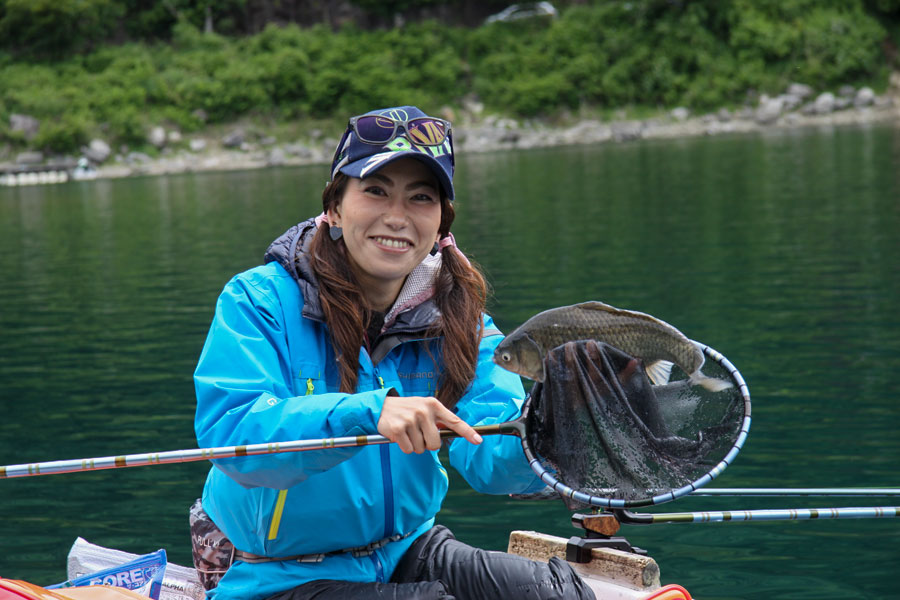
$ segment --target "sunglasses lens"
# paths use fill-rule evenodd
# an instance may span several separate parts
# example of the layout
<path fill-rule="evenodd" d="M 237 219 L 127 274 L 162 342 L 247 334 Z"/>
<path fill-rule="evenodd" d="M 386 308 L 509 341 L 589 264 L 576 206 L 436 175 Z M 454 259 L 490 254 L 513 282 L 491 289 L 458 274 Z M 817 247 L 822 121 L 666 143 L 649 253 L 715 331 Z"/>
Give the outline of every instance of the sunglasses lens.
<path fill-rule="evenodd" d="M 411 119 L 407 124 L 407 130 L 411 139 L 409 140 L 415 144 L 431 146 L 442 144 L 447 136 L 447 127 L 445 122 L 431 118 L 426 117 Z"/>
<path fill-rule="evenodd" d="M 362 141 L 375 144 L 385 144 L 393 139 L 395 129 L 395 125 L 392 119 L 375 115 L 362 116 L 357 119 L 355 126 L 357 134 Z"/>

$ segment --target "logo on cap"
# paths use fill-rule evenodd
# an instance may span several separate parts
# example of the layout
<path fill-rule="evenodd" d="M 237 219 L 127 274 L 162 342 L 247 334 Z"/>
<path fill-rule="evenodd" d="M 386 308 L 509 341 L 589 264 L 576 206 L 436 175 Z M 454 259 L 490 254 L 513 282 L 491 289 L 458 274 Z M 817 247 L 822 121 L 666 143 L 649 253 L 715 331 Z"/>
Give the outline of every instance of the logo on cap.
<path fill-rule="evenodd" d="M 382 112 L 379 116 L 385 116 L 390 118 L 396 121 L 407 121 L 409 117 L 407 112 L 404 109 L 396 108 L 394 109 L 390 109 Z"/>

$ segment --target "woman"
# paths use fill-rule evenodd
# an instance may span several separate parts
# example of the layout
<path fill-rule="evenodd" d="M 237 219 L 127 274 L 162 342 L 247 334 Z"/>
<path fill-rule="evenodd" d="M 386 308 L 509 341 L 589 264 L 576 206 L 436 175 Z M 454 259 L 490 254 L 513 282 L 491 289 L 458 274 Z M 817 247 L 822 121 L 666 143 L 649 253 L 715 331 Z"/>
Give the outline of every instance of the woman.
<path fill-rule="evenodd" d="M 234 562 L 210 595 L 214 599 L 395 598 L 506 598 L 514 590 L 538 598 L 594 598 L 563 560 L 544 565 L 502 553 L 488 553 L 462 544 L 433 520 L 447 491 L 448 477 L 438 458 L 441 428 L 450 428 L 463 437 L 450 443 L 450 462 L 477 491 L 496 494 L 533 492 L 544 487 L 527 466 L 518 440 L 505 436 L 480 437 L 470 426 L 506 421 L 517 416 L 524 394 L 518 377 L 493 365 L 491 355 L 502 337 L 484 311 L 485 280 L 455 245 L 450 229 L 453 222 L 453 153 L 449 123 L 408 106 L 371 112 L 352 119 L 336 151 L 329 183 L 323 194 L 323 214 L 291 228 L 268 248 L 265 265 L 235 276 L 223 290 L 195 375 L 198 403 L 195 427 L 200 445 L 207 447 L 380 433 L 395 444 L 216 460 L 203 492 L 202 508 L 235 548 Z"/>

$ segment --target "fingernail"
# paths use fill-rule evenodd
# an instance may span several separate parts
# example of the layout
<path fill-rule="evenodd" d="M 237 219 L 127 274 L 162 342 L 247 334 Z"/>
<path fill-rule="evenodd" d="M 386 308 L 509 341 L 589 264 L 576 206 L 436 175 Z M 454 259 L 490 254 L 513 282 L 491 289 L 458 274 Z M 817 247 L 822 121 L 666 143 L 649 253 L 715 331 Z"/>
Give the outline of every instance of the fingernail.
<path fill-rule="evenodd" d="M 475 443 L 481 443 L 482 441 L 482 437 L 480 434 L 476 433 L 475 432 L 474 440 L 475 438 Z"/>

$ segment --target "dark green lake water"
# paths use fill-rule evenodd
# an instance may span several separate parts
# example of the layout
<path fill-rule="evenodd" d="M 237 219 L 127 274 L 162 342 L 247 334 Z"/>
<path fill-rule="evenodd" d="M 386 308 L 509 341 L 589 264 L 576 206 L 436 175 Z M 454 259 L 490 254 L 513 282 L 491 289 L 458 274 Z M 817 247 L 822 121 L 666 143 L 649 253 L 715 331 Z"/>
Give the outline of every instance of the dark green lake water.
<path fill-rule="evenodd" d="M 753 428 L 743 451 L 714 486 L 900 486 L 900 129 L 873 127 L 665 141 L 464 156 L 459 162 L 457 240 L 485 269 L 495 289 L 491 312 L 507 332 L 541 309 L 593 299 L 654 314 L 724 353 L 743 373 L 753 395 Z M 319 211 L 325 166 L 230 173 L 195 174 L 0 190 L 0 465 L 194 447 L 192 374 L 219 291 L 232 274 L 258 264 L 269 241 L 294 223 Z M 900 519 L 625 526 L 621 533 L 657 558 L 664 582 L 681 583 L 698 598 L 900 598 Z M 0 576 L 48 584 L 65 579 L 65 556 L 76 537 L 140 554 L 165 547 L 172 562 L 190 565 L 187 508 L 200 493 L 207 465 L 196 463 L 0 481 Z M 565 537 L 575 533 L 562 502 L 529 502 L 476 495 L 457 478 L 440 519 L 468 543 L 503 550 L 510 530 L 533 529 Z M 657 509 L 665 511 L 892 505 L 900 499 L 755 499 L 690 497 Z"/>

